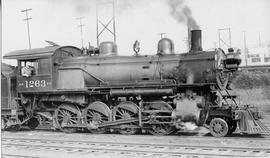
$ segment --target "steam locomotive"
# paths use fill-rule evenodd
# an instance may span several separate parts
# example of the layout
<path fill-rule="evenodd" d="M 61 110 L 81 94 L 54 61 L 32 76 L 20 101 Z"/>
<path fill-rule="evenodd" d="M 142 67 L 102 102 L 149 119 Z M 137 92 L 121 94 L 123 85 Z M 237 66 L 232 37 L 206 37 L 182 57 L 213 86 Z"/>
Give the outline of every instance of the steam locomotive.
<path fill-rule="evenodd" d="M 231 94 L 229 85 L 231 76 L 238 68 L 241 61 L 238 54 L 231 49 L 226 55 L 222 49 L 210 51 L 203 51 L 201 45 L 201 30 L 191 30 L 191 51 L 181 54 L 175 54 L 173 41 L 165 37 L 159 41 L 157 55 L 140 55 L 137 50 L 134 56 L 118 56 L 116 43 L 110 42 L 102 42 L 98 49 L 90 49 L 84 50 L 71 46 L 52 46 L 43 48 L 22 50 L 11 52 L 5 55 L 4 59 L 14 59 L 18 60 L 18 66 L 12 73 L 2 74 L 2 112 L 2 128 L 18 129 L 25 125 L 34 130 L 38 125 L 47 123 L 64 132 L 75 132 L 82 129 L 95 133 L 102 133 L 116 131 L 122 134 L 134 134 L 138 132 L 149 133 L 155 135 L 167 135 L 179 130 L 187 130 L 187 123 L 191 123 L 208 128 L 211 134 L 216 137 L 222 137 L 232 133 L 238 128 L 241 133 L 270 133 L 269 129 L 260 122 L 261 114 L 254 108 L 244 105 L 239 105 L 236 100 L 236 96 Z M 23 69 L 31 67 L 27 72 Z"/>

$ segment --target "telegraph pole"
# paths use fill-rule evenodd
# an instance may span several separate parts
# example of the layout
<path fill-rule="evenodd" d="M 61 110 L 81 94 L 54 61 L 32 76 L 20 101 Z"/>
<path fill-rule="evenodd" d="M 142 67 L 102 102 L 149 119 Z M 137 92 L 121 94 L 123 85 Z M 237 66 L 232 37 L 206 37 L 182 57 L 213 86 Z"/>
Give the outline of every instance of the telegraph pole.
<path fill-rule="evenodd" d="M 261 41 L 261 37 L 260 32 L 258 33 L 259 37 L 259 47 L 261 47 L 262 46 Z"/>
<path fill-rule="evenodd" d="M 115 0 L 109 0 L 106 2 L 102 2 L 104 3 L 96 1 L 96 32 L 97 36 L 96 34 L 97 42 L 97 47 L 99 46 L 100 38 L 101 34 L 105 31 L 108 31 L 113 37 L 114 43 L 116 43 L 116 30 L 115 13 Z M 112 16 L 111 14 L 112 18 L 106 23 L 105 23 L 100 20 L 99 13 L 99 7 L 103 5 L 104 5 L 107 4 L 112 5 Z M 110 29 L 109 26 L 112 22 L 112 27 L 114 28 Z M 100 31 L 100 24 L 102 28 Z"/>
<path fill-rule="evenodd" d="M 27 22 L 28 38 L 29 44 L 29 49 L 31 49 L 31 45 L 30 34 L 29 24 L 29 20 L 33 19 L 31 17 L 30 19 L 28 15 L 28 11 L 29 11 L 33 10 L 31 8 L 23 10 L 20 12 L 25 12 L 26 14 L 26 19 L 23 20 Z"/>
<path fill-rule="evenodd" d="M 83 41 L 83 28 L 82 30 L 83 26 L 86 26 L 82 24 L 82 19 L 85 17 L 79 17 L 75 19 L 79 20 L 80 24 L 77 26 L 80 27 L 81 39 L 81 43 L 83 49 L 83 44 L 84 46 Z"/>
<path fill-rule="evenodd" d="M 246 41 L 246 31 L 243 31 L 244 37 L 244 51 L 245 55 L 244 53 L 245 57 L 245 61 L 247 67 L 247 54 Z"/>
<path fill-rule="evenodd" d="M 229 48 L 231 48 L 231 28 L 224 28 L 222 29 L 218 29 L 218 33 L 219 43 L 219 48 L 222 48 L 222 45 L 224 45 Z M 226 32 L 228 36 L 228 39 L 224 40 L 224 36 L 223 38 L 221 35 L 222 32 Z"/>
<path fill-rule="evenodd" d="M 116 28 L 115 15 L 115 0 L 113 0 L 112 4 L 113 2 L 112 6 L 113 4 L 113 29 L 114 37 L 114 41 L 116 44 Z"/>

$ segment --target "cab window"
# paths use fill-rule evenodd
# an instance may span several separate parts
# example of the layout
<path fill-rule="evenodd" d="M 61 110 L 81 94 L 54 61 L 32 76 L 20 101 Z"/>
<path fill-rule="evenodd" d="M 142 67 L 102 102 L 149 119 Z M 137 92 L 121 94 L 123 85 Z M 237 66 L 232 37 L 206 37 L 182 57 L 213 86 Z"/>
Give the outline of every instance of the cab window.
<path fill-rule="evenodd" d="M 38 64 L 37 60 L 23 60 L 25 61 L 20 61 L 20 75 L 28 77 L 38 74 Z"/>
<path fill-rule="evenodd" d="M 20 61 L 20 63 L 19 63 L 21 68 L 20 75 L 28 77 L 30 76 L 37 75 L 47 75 L 51 73 L 51 58 L 40 58 L 42 59 L 28 60 Z"/>

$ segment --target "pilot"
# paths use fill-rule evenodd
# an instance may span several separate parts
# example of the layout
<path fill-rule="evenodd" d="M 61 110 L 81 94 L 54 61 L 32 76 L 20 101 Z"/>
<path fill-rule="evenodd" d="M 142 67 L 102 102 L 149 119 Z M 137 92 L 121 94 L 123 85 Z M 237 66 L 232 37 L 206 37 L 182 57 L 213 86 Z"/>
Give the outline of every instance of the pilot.
<path fill-rule="evenodd" d="M 30 77 L 32 74 L 34 70 L 34 68 L 28 64 L 26 66 L 22 68 L 22 76 Z"/>

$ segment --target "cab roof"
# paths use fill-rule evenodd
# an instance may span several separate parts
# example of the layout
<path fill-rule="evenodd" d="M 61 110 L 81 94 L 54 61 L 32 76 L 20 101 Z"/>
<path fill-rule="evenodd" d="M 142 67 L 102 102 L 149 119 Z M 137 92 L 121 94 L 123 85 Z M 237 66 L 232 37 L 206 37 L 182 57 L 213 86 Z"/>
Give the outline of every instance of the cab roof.
<path fill-rule="evenodd" d="M 74 54 L 74 56 L 77 56 L 80 51 L 82 51 L 78 48 L 73 46 L 48 46 L 50 47 L 38 48 L 30 49 L 18 50 L 10 52 L 3 56 L 4 59 L 16 59 L 20 60 L 27 59 L 33 59 L 47 57 L 51 56 L 58 50 L 62 50 L 67 51 L 70 53 Z M 65 49 L 68 48 L 70 49 Z M 70 50 L 72 49 L 73 51 Z"/>

